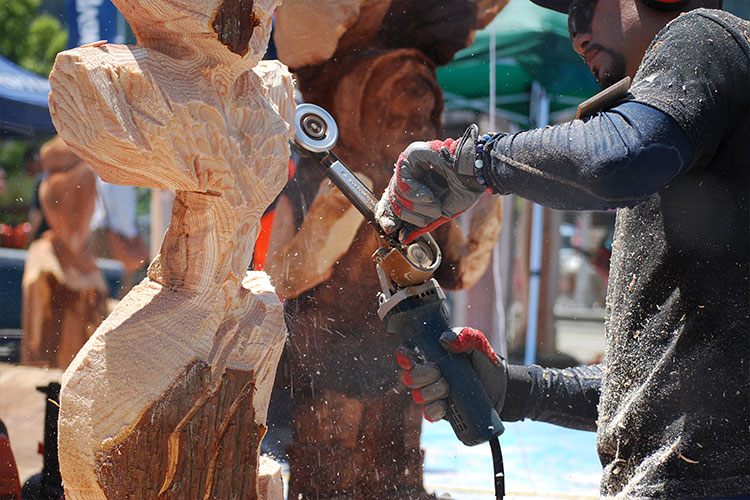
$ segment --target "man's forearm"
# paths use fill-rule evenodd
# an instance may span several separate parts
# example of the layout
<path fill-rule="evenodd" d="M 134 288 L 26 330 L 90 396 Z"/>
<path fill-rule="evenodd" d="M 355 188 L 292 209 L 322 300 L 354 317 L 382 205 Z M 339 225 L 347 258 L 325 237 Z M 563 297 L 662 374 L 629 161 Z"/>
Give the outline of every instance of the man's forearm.
<path fill-rule="evenodd" d="M 499 193 L 513 193 L 551 208 L 578 210 L 603 210 L 635 205 L 663 187 L 677 174 L 689 167 L 692 160 L 692 148 L 684 132 L 673 118 L 647 105 L 635 102 L 626 102 L 586 120 L 578 120 L 498 138 L 491 149 L 485 153 L 485 164 L 490 165 L 484 179 Z"/>
<path fill-rule="evenodd" d="M 594 365 L 562 369 L 544 368 L 534 365 L 528 367 L 511 364 L 508 369 L 508 392 L 500 417 L 505 421 L 517 421 L 527 418 L 575 429 L 596 431 L 597 409 L 600 394 L 602 370 L 601 365 Z"/>

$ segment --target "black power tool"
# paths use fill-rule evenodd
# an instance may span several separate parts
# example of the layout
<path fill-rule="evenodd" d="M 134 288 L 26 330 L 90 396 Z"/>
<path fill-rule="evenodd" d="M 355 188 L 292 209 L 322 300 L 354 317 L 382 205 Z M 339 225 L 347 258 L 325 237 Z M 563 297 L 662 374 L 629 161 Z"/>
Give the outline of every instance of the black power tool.
<path fill-rule="evenodd" d="M 430 233 L 422 235 L 407 245 L 400 243 L 397 236 L 386 234 L 375 219 L 374 210 L 378 199 L 331 151 L 338 138 L 338 128 L 331 115 L 317 105 L 302 104 L 297 107 L 295 119 L 296 135 L 291 145 L 300 155 L 311 157 L 316 160 L 325 176 L 344 194 L 365 218 L 378 235 L 380 247 L 373 255 L 382 291 L 378 294 L 379 304 L 378 313 L 388 332 L 400 334 L 404 344 L 416 352 L 420 362 L 432 361 L 438 364 L 443 376 L 454 390 L 449 396 L 446 416 L 459 440 L 468 447 L 490 441 L 496 469 L 496 494 L 500 499 L 504 493 L 501 455 L 497 437 L 505 430 L 500 420 L 466 355 L 448 353 L 439 342 L 440 335 L 451 328 L 444 292 L 432 275 L 441 263 L 441 251 Z"/>

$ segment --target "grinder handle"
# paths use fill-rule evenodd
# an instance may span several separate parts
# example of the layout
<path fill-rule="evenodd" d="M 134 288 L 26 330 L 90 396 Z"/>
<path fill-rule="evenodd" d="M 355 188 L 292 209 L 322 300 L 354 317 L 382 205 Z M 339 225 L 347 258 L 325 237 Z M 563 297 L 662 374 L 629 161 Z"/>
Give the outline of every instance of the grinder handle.
<path fill-rule="evenodd" d="M 480 444 L 500 435 L 504 430 L 502 423 L 474 370 L 467 355 L 451 353 L 444 349 L 439 340 L 442 333 L 450 329 L 448 319 L 443 300 L 433 295 L 407 297 L 389 311 L 385 319 L 387 331 L 401 334 L 402 340 L 409 348 L 416 349 L 426 361 L 435 361 L 451 388 L 446 416 L 459 440 L 468 446 Z"/>

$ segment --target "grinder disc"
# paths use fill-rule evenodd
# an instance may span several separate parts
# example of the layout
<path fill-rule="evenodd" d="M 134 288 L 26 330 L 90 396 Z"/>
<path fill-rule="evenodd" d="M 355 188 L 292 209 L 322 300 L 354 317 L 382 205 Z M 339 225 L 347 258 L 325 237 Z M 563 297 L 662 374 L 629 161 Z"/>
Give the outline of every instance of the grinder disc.
<path fill-rule="evenodd" d="M 329 113 L 322 108 L 312 104 L 306 103 L 297 106 L 295 116 L 295 142 L 302 148 L 308 151 L 319 153 L 326 152 L 332 149 L 336 143 L 338 138 L 338 129 L 336 123 Z"/>

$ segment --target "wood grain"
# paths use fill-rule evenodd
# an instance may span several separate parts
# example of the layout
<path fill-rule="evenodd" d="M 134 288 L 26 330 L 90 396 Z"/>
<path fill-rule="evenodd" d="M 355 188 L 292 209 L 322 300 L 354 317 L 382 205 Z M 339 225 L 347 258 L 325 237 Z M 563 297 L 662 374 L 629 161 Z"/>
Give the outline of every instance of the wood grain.
<path fill-rule="evenodd" d="M 131 290 L 83 348 L 63 376 L 59 430 L 60 461 L 67 499 L 175 498 L 258 498 L 259 448 L 276 367 L 286 335 L 282 307 L 265 273 L 247 271 L 262 214 L 285 184 L 294 106 L 291 75 L 278 61 L 259 61 L 266 47 L 275 0 L 183 2 L 119 0 L 115 3 L 131 24 L 139 45 L 94 44 L 59 53 L 51 76 L 50 111 L 61 136 L 76 154 L 88 161 L 106 182 L 176 190 L 172 219 L 160 251 L 149 268 L 147 278 Z"/>

